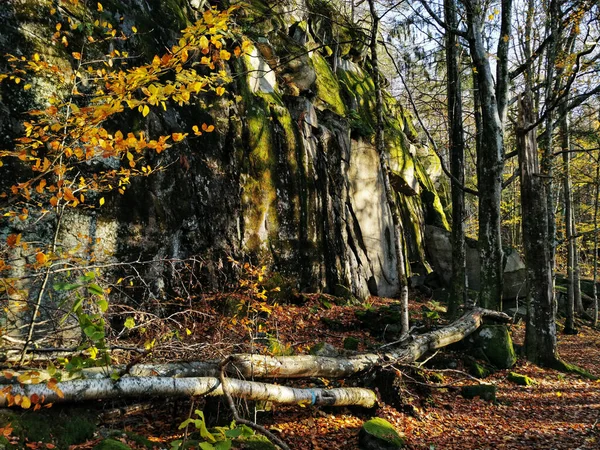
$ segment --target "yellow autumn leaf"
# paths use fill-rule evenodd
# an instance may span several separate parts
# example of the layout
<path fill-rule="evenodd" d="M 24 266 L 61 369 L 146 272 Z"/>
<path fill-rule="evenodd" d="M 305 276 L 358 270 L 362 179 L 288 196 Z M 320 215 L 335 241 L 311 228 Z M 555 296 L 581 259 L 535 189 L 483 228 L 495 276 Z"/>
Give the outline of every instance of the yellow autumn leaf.
<path fill-rule="evenodd" d="M 29 83 L 27 84 L 25 84 L 23 88 L 26 91 L 30 89 L 31 89 L 32 85 Z"/>
<path fill-rule="evenodd" d="M 150 110 L 148 106 L 149 105 L 144 105 L 142 109 L 142 113 L 143 117 L 145 117 L 149 114 Z"/>
<path fill-rule="evenodd" d="M 220 86 L 216 88 L 216 93 L 218 96 L 222 96 L 225 92 L 225 88 L 221 86 Z"/>
<path fill-rule="evenodd" d="M 187 135 L 187 133 L 172 133 L 172 138 L 174 142 L 179 142 L 183 140 Z"/>
<path fill-rule="evenodd" d="M 21 405 L 20 406 L 24 409 L 29 409 L 31 405 L 31 402 L 29 398 L 30 397 L 24 396 L 21 401 Z"/>
<path fill-rule="evenodd" d="M 97 10 L 100 12 L 104 11 L 103 10 L 103 6 L 102 4 L 98 2 L 97 5 Z"/>
<path fill-rule="evenodd" d="M 137 29 L 135 26 L 132 26 L 131 29 L 133 33 L 137 33 L 138 30 Z"/>
<path fill-rule="evenodd" d="M 105 202 L 105 198 L 103 196 L 101 199 L 100 197 L 99 204 L 101 206 L 103 206 Z"/>

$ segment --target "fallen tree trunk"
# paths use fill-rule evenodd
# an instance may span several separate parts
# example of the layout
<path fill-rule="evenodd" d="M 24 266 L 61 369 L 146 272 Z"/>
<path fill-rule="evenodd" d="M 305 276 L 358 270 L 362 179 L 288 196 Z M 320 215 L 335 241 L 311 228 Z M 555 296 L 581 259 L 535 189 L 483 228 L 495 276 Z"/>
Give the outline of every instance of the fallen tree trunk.
<path fill-rule="evenodd" d="M 0 394 L 0 406 L 6 405 L 9 386 L 11 395 L 45 396 L 45 401 L 79 401 L 104 398 L 154 396 L 223 395 L 219 382 L 220 361 L 159 364 L 141 364 L 132 366 L 125 375 L 116 382 L 109 378 L 112 373 L 124 371 L 124 367 L 108 367 L 84 370 L 83 375 L 88 379 L 63 381 L 55 386 L 64 394 L 64 399 L 55 391 L 42 384 L 16 385 L 19 373 L 11 373 L 9 378 L 4 378 L 5 389 Z M 510 322 L 509 316 L 500 312 L 475 308 L 447 327 L 411 338 L 395 350 L 378 354 L 374 353 L 338 358 L 304 355 L 275 357 L 271 356 L 244 354 L 232 355 L 227 369 L 229 376 L 249 378 L 291 378 L 314 377 L 341 378 L 347 377 L 379 365 L 394 363 L 410 363 L 417 360 L 428 351 L 438 349 L 461 340 L 478 329 L 486 318 L 502 322 Z M 313 404 L 374 406 L 375 394 L 368 389 L 352 388 L 326 390 L 320 389 L 298 389 L 228 378 L 231 388 L 226 387 L 232 396 L 246 398 L 250 400 L 268 400 L 280 403 L 300 403 L 307 402 Z M 50 378 L 49 374 L 40 371 L 33 377 L 41 381 Z"/>
<path fill-rule="evenodd" d="M 23 397 L 33 398 L 40 404 L 60 402 L 80 402 L 99 399 L 106 399 L 140 397 L 184 397 L 208 395 L 213 396 L 220 396 L 224 394 L 221 382 L 218 378 L 212 377 L 188 378 L 156 377 L 126 377 L 116 381 L 105 379 L 75 380 L 58 383 L 50 387 L 45 384 L 12 385 L 5 388 L 0 396 L 0 407 L 10 406 L 9 403 L 21 404 Z M 226 390 L 231 396 L 260 401 L 271 401 L 284 404 L 303 404 L 337 406 L 353 405 L 371 407 L 375 405 L 376 395 L 372 390 L 361 388 L 346 388 L 324 389 L 318 388 L 304 389 L 228 378 L 224 381 Z"/>

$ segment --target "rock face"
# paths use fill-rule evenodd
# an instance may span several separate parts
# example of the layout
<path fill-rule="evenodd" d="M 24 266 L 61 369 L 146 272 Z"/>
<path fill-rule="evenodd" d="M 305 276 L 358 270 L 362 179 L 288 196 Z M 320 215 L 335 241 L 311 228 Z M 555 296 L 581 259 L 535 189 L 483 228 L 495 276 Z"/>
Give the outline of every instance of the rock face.
<path fill-rule="evenodd" d="M 229 278 L 224 262 L 228 256 L 267 265 L 300 289 L 352 294 L 362 299 L 370 293 L 392 297 L 398 290 L 398 284 L 391 217 L 385 200 L 379 163 L 373 144 L 373 83 L 364 62 L 366 38 L 354 24 L 342 25 L 332 7 L 319 3 L 319 12 L 313 12 L 314 1 L 288 0 L 271 7 L 270 2 L 254 0 L 240 10 L 238 19 L 255 48 L 250 55 L 229 64 L 235 80 L 228 88 L 228 96 L 212 100 L 208 107 L 170 105 L 167 111 L 152 110 L 147 117 L 124 115 L 120 127 L 125 131 L 143 131 L 149 135 L 189 132 L 193 125 L 205 122 L 214 124 L 216 132 L 181 142 L 162 154 L 148 156 L 152 165 L 165 168 L 152 176 L 135 178 L 124 195 L 106 194 L 106 203 L 101 209 L 68 211 L 61 225 L 60 244 L 74 248 L 79 244 L 95 254 L 98 262 L 163 261 L 138 268 L 146 282 L 144 298 L 160 299 L 183 289 L 177 278 L 179 266 L 164 261 L 197 256 L 196 273 L 206 289 L 221 287 Z M 430 271 L 424 248 L 424 223 L 447 227 L 445 216 L 429 172 L 436 173 L 438 165 L 429 150 L 419 145 L 409 114 L 386 93 L 386 137 L 392 163 L 394 185 L 404 224 L 408 263 L 414 271 L 423 275 Z M 134 1 L 104 1 L 104 14 L 140 31 L 134 40 L 114 43 L 119 49 L 149 60 L 177 41 L 179 31 L 198 14 L 186 1 L 146 1 L 143 8 Z M 70 48 L 66 50 L 50 39 L 57 19 L 50 17 L 50 1 L 25 0 L 0 4 L 1 51 L 27 56 L 35 52 L 71 67 Z M 43 105 L 48 93 L 35 91 L 44 84 L 35 82 L 27 94 L 0 84 L 0 144 L 8 148 L 19 133 L 21 112 Z M 0 240 L 17 231 L 23 233 L 23 239 L 48 242 L 57 221 L 50 215 L 37 222 L 1 223 Z M 6 165 L 0 169 L 1 188 L 8 189 L 16 174 Z M 85 14 L 82 4 L 69 14 Z M 354 39 L 355 45 L 335 43 Z M 32 255 L 12 255 L 18 260 Z"/>
<path fill-rule="evenodd" d="M 425 230 L 427 253 L 434 269 L 442 278 L 448 284 L 452 274 L 452 259 L 450 237 L 450 232 L 446 229 L 434 226 L 427 225 Z M 526 294 L 527 271 L 524 263 L 515 249 L 505 249 L 505 255 L 503 299 L 523 298 Z M 477 247 L 477 240 L 467 239 L 467 276 L 469 289 L 476 291 L 480 290 L 480 272 L 479 253 Z"/>

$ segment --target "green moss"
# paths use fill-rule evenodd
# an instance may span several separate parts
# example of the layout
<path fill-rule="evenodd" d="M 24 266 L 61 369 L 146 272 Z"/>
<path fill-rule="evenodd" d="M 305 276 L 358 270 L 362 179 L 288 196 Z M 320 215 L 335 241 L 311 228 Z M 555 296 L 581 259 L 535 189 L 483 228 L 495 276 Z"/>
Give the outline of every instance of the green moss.
<path fill-rule="evenodd" d="M 557 370 L 569 373 L 573 373 L 590 380 L 599 380 L 599 377 L 580 367 L 573 364 L 568 363 L 559 359 L 558 359 L 552 368 Z"/>
<path fill-rule="evenodd" d="M 482 365 L 477 362 L 478 361 L 472 360 L 468 363 L 469 374 L 477 378 L 483 379 L 490 375 L 490 371 Z"/>
<path fill-rule="evenodd" d="M 315 52 L 312 56 L 311 60 L 317 76 L 316 82 L 317 92 L 317 96 L 321 101 L 325 103 L 326 107 L 340 116 L 344 116 L 346 112 L 345 106 L 340 96 L 340 86 L 329 65 L 323 56 Z"/>
<path fill-rule="evenodd" d="M 368 420 L 368 421 L 364 423 L 360 433 L 361 433 L 360 439 L 362 444 L 366 440 L 373 439 L 379 441 L 383 441 L 385 448 L 402 448 L 404 445 L 404 440 L 389 422 L 379 417 Z"/>
<path fill-rule="evenodd" d="M 235 439 L 234 443 L 236 447 L 246 450 L 277 450 L 277 447 L 273 444 L 264 436 L 256 434 L 251 436 Z"/>
<path fill-rule="evenodd" d="M 131 447 L 119 441 L 112 439 L 106 439 L 93 447 L 93 450 L 131 450 Z"/>
<path fill-rule="evenodd" d="M 351 336 L 344 339 L 343 344 L 344 349 L 353 351 L 357 351 L 359 346 L 359 340 L 356 338 Z"/>
<path fill-rule="evenodd" d="M 508 380 L 518 385 L 525 386 L 531 386 L 535 384 L 535 381 L 531 378 L 525 375 L 522 375 L 514 372 L 510 372 L 507 377 Z"/>

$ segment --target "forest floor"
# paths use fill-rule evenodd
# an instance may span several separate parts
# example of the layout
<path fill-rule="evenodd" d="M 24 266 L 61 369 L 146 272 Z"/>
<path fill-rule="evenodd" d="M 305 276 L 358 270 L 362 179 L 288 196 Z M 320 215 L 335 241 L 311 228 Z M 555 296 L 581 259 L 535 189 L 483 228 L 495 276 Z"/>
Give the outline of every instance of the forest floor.
<path fill-rule="evenodd" d="M 375 411 L 367 411 L 356 408 L 327 408 L 274 405 L 270 411 L 258 413 L 255 417 L 258 422 L 278 434 L 294 450 L 358 449 L 358 433 L 364 421 L 376 416 L 387 419 L 405 437 L 408 449 L 600 449 L 600 382 L 537 367 L 520 358 L 513 369 L 497 371 L 483 381 L 497 385 L 497 401 L 493 403 L 478 398 L 467 400 L 460 396 L 460 386 L 477 382 L 458 372 L 444 372 L 439 386 L 424 386 L 408 367 L 392 368 L 400 378 L 401 407 L 396 408 L 382 400 Z M 232 326 L 230 315 L 223 311 L 223 301 L 207 300 L 201 316 L 179 322 L 183 341 L 195 348 L 203 348 L 202 358 L 249 350 L 282 354 L 306 351 L 317 343 L 327 342 L 342 349 L 344 339 L 351 335 L 359 341 L 359 351 L 373 349 L 378 340 L 362 328 L 354 313 L 356 306 L 336 305 L 333 299 L 323 296 L 306 296 L 303 304 L 272 307 L 267 318 L 259 326 L 252 320 L 245 324 L 255 326 L 254 332 L 277 337 L 269 342 L 263 340 L 251 349 L 239 346 L 249 329 L 240 332 L 240 326 Z M 137 412 L 106 417 L 96 437 L 80 445 L 70 446 L 70 450 L 88 450 L 100 442 L 101 436 L 112 430 L 123 430 L 141 435 L 155 443 L 157 449 L 170 448 L 169 443 L 183 436 L 179 424 L 187 418 L 193 409 L 206 407 L 205 414 L 214 414 L 215 407 L 227 409 L 213 400 L 212 405 L 197 398 L 192 405 L 187 401 L 158 401 Z M 582 326 L 578 335 L 559 335 L 559 351 L 562 358 L 600 376 L 600 330 Z M 460 350 L 451 348 L 436 355 L 435 359 L 455 361 L 459 370 L 463 368 Z M 532 378 L 536 383 L 528 387 L 515 385 L 506 378 L 510 370 Z M 436 308 L 438 304 L 421 301 L 410 305 L 414 320 L 425 320 L 425 306 Z M 318 380 L 308 381 L 314 386 L 360 385 L 362 380 Z M 525 326 L 522 322 L 511 327 L 515 344 L 522 344 Z M 391 304 L 395 300 L 375 298 L 366 306 L 371 308 Z M 134 449 L 148 448 L 136 444 L 124 434 L 121 439 Z M 107 410 L 120 405 L 107 402 L 101 407 Z"/>

